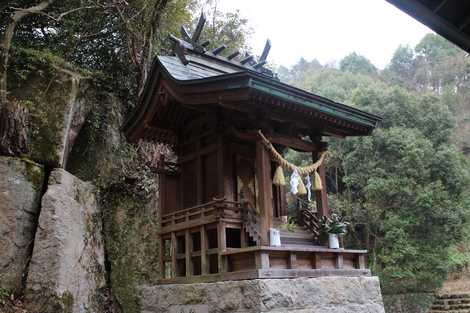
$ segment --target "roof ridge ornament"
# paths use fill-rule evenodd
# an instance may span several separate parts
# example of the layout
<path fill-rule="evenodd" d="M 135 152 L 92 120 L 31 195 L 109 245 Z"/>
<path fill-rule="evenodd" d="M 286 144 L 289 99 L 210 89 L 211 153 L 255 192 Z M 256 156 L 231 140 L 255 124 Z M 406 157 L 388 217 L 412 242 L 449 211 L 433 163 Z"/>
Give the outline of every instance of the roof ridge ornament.
<path fill-rule="evenodd" d="M 237 66 L 241 66 L 278 80 L 277 76 L 270 70 L 263 67 L 268 63 L 267 60 L 271 47 L 271 41 L 267 39 L 261 55 L 257 61 L 254 56 L 247 53 L 242 57 L 240 59 L 240 51 L 236 50 L 225 57 L 221 56 L 220 53 L 228 47 L 224 44 L 212 49 L 209 53 L 206 49 L 211 42 L 207 40 L 199 44 L 206 20 L 204 12 L 202 12 L 200 16 L 192 36 L 184 26 L 180 26 L 181 39 L 173 35 L 169 34 L 169 39 L 174 42 L 173 50 L 176 55 L 185 66 L 190 62 L 186 56 L 188 50 L 201 54 L 208 57 L 214 58 L 219 61 L 223 61 L 231 63 Z"/>

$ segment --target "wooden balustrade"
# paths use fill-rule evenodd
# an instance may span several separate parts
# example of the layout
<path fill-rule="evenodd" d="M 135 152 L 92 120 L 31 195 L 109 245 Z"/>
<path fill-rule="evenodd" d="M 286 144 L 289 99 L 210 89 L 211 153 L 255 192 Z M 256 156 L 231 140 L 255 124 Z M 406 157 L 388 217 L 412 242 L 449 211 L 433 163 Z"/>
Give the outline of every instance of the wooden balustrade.
<path fill-rule="evenodd" d="M 163 215 L 161 219 L 162 233 L 168 233 L 207 224 L 213 223 L 222 218 L 232 221 L 241 221 L 241 207 L 239 203 L 222 199 L 214 199 L 214 200 L 206 203 L 185 209 L 176 211 L 168 214 Z"/>
<path fill-rule="evenodd" d="M 247 207 L 245 203 L 232 202 L 221 199 L 215 199 L 207 203 L 168 214 L 162 216 L 162 228 L 159 241 L 160 245 L 162 270 L 162 283 L 183 283 L 216 281 L 230 279 L 272 278 L 293 277 L 313 277 L 329 275 L 340 275 L 353 276 L 370 275 L 370 271 L 366 267 L 366 250 L 331 249 L 311 244 L 289 244 L 284 243 L 279 247 L 273 247 L 262 244 L 259 239 L 257 218 L 260 218 L 254 208 Z M 314 233 L 318 232 L 318 218 L 315 212 L 305 209 L 301 213 L 304 225 Z M 252 246 L 248 246 L 248 234 L 256 243 L 251 242 Z M 233 231 L 237 233 L 234 238 Z"/>

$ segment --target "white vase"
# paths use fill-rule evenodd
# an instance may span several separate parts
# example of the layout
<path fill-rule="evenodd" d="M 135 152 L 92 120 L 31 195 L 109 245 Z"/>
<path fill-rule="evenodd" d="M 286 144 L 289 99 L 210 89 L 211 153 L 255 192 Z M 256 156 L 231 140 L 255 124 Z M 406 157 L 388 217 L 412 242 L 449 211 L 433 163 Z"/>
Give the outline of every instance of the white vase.
<path fill-rule="evenodd" d="M 334 249 L 339 249 L 339 239 L 337 234 L 328 234 L 329 242 L 329 248 Z"/>

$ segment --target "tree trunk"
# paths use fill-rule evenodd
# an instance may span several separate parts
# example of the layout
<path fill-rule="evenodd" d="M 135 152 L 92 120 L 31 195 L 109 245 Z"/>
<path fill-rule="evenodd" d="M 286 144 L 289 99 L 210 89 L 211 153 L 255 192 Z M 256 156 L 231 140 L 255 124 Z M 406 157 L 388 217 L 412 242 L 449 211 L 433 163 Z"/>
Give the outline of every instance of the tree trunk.
<path fill-rule="evenodd" d="M 0 109 L 0 155 L 11 155 L 16 156 L 23 155 L 28 153 L 27 137 L 28 123 L 28 113 L 26 108 L 18 102 L 14 101 L 10 101 Z"/>
<path fill-rule="evenodd" d="M 146 33 L 144 40 L 143 39 L 144 44 L 142 48 L 140 64 L 138 64 L 139 69 L 137 85 L 137 98 L 141 98 L 140 97 L 143 91 L 149 70 L 152 63 L 153 58 L 154 38 L 157 31 L 160 26 L 162 15 L 166 8 L 169 1 L 167 0 L 158 0 L 155 4 L 152 13 L 152 18 L 150 27 Z"/>

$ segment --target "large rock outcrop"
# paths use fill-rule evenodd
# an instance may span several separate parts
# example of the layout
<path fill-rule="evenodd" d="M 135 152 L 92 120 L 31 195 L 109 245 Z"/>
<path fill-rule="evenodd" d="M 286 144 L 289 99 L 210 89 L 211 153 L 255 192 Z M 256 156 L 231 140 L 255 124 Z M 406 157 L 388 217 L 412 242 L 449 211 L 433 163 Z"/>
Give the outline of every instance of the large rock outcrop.
<path fill-rule="evenodd" d="M 65 167 L 70 152 L 77 136 L 86 119 L 88 113 L 97 103 L 95 96 L 97 92 L 92 86 L 92 80 L 86 78 L 81 71 L 57 57 L 44 52 L 26 49 L 17 49 L 12 55 L 10 93 L 17 103 L 27 109 L 29 124 L 28 128 L 29 146 L 29 157 L 37 162 L 53 167 Z M 23 64 L 24 60 L 28 60 L 27 65 Z"/>
<path fill-rule="evenodd" d="M 263 312 L 328 313 L 385 313 L 381 296 L 379 282 L 377 277 L 321 277 L 319 278 L 276 279 L 263 279 L 194 284 L 182 284 L 145 286 L 140 289 L 141 293 L 142 313 L 186 312 L 225 313 L 259 313 Z"/>
<path fill-rule="evenodd" d="M 52 172 L 49 180 L 47 192 L 43 195 L 41 212 L 26 287 L 26 298 L 31 309 L 41 312 L 61 312 L 74 313 L 99 312 L 104 308 L 102 290 L 105 285 L 104 253 L 103 242 L 101 234 L 101 219 L 97 206 L 93 186 L 80 180 L 64 170 L 57 169 Z"/>
<path fill-rule="evenodd" d="M 136 313 L 140 312 L 137 286 L 146 283 L 152 284 L 158 279 L 159 271 L 159 252 L 157 243 L 158 233 L 158 197 L 155 174 L 145 169 L 138 157 L 135 148 L 128 144 L 119 130 L 123 122 L 122 105 L 117 98 L 110 95 L 102 94 L 100 106 L 90 113 L 70 155 L 67 170 L 84 180 L 95 180 L 101 188 L 100 192 L 101 206 L 103 212 L 104 236 L 107 259 L 107 269 L 114 300 L 125 313 Z"/>
<path fill-rule="evenodd" d="M 4 288 L 17 292 L 21 289 L 24 272 L 27 266 L 33 245 L 34 234 L 36 227 L 36 223 L 40 207 L 40 199 L 44 181 L 44 170 L 42 166 L 27 160 L 9 157 L 0 157 L 0 288 Z"/>

